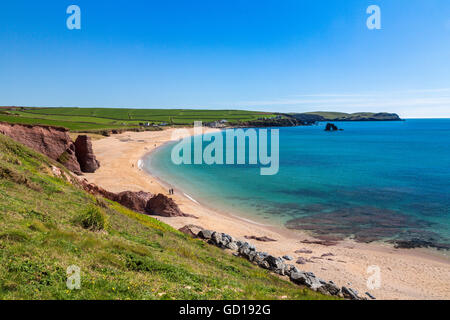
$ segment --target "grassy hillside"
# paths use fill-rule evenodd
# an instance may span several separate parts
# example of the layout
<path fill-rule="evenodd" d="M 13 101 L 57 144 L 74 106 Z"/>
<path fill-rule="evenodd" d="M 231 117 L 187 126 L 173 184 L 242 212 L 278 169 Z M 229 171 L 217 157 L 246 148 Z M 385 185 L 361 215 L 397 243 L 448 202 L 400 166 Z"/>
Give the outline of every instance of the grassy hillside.
<path fill-rule="evenodd" d="M 133 212 L 113 202 L 95 198 L 62 179 L 53 176 L 51 166 L 61 166 L 0 134 L 0 299 L 278 299 L 284 296 L 288 299 L 315 299 L 330 298 L 292 284 L 256 267 L 247 261 L 228 254 L 199 240 L 194 240 L 151 217 Z M 66 267 L 77 264 L 81 269 L 81 290 L 68 290 L 66 286 Z"/>
<path fill-rule="evenodd" d="M 3 108 L 0 111 L 0 121 L 31 124 L 41 124 L 65 127 L 73 131 L 83 131 L 107 129 L 116 129 L 133 128 L 138 127 L 140 123 L 148 122 L 157 124 L 166 123 L 176 125 L 192 125 L 194 121 L 210 122 L 220 120 L 226 120 L 232 124 L 254 120 L 264 117 L 273 117 L 273 114 L 267 113 L 248 111 L 226 110 L 199 110 L 167 109 L 124 109 L 102 108 Z"/>

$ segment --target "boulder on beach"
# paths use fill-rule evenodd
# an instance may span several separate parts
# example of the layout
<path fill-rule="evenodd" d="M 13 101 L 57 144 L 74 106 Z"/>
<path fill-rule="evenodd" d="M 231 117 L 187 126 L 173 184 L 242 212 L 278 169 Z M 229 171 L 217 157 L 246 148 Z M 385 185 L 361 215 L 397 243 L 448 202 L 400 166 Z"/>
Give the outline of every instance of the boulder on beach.
<path fill-rule="evenodd" d="M 146 213 L 147 202 L 154 196 L 150 193 L 142 191 L 136 192 L 129 191 L 125 191 L 115 195 L 114 200 L 115 201 L 132 210 L 136 211 L 140 213 Z"/>
<path fill-rule="evenodd" d="M 262 242 L 276 242 L 277 240 L 270 238 L 266 236 L 258 237 L 260 236 L 245 236 L 246 239 L 259 241 Z"/>
<path fill-rule="evenodd" d="M 159 194 L 149 199 L 146 205 L 146 213 L 153 215 L 168 217 L 176 217 L 180 216 L 189 217 L 195 217 L 188 214 L 183 213 L 173 199 L 170 198 L 162 194 Z"/>
<path fill-rule="evenodd" d="M 186 225 L 178 230 L 183 233 L 194 238 L 197 238 L 200 232 L 204 231 L 205 229 L 202 227 L 197 225 L 189 224 L 190 225 Z"/>

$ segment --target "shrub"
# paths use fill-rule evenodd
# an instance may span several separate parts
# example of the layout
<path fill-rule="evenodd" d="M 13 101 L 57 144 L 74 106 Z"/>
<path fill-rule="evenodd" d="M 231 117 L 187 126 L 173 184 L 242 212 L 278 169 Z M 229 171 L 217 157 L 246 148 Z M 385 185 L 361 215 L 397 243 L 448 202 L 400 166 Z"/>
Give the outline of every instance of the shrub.
<path fill-rule="evenodd" d="M 104 211 L 98 207 L 94 205 L 90 205 L 78 218 L 77 220 L 81 225 L 84 228 L 89 230 L 94 231 L 106 230 L 108 225 L 108 218 Z"/>

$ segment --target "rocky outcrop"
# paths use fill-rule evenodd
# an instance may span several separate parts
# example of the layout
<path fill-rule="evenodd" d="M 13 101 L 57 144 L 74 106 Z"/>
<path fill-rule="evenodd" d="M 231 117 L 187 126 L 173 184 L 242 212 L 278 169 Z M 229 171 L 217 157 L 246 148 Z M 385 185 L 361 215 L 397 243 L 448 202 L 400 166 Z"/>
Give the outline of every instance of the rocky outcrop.
<path fill-rule="evenodd" d="M 96 159 L 92 149 L 91 138 L 85 135 L 81 135 L 77 138 L 75 143 L 70 139 L 69 132 L 66 128 L 48 126 L 15 124 L 0 122 L 0 133 L 6 135 L 19 142 L 33 149 L 62 164 L 71 171 L 81 176 L 82 172 L 91 173 L 98 169 L 100 165 Z"/>
<path fill-rule="evenodd" d="M 194 238 L 197 238 L 200 232 L 204 230 L 204 228 L 200 226 L 191 224 L 189 225 L 187 225 L 179 229 L 177 229 L 181 232 Z"/>
<path fill-rule="evenodd" d="M 79 135 L 76 140 L 74 144 L 75 144 L 75 154 L 79 164 L 82 172 L 91 173 L 95 172 L 100 166 L 99 162 L 96 158 L 93 151 L 91 139 L 88 135 Z"/>
<path fill-rule="evenodd" d="M 146 208 L 148 201 L 152 198 L 153 194 L 146 192 L 142 191 L 136 192 L 129 191 L 125 191 L 114 195 L 113 201 L 115 201 L 128 208 L 134 211 L 145 214 L 147 213 Z"/>
<path fill-rule="evenodd" d="M 331 123 L 327 123 L 325 130 L 326 131 L 328 132 L 337 131 L 339 130 L 337 126 Z"/>
<path fill-rule="evenodd" d="M 115 201 L 116 197 L 116 194 L 108 191 L 92 183 L 89 183 L 86 179 L 82 178 L 78 178 L 78 182 L 81 187 L 87 192 L 93 195 L 99 195 L 110 200 Z"/>
<path fill-rule="evenodd" d="M 362 299 L 358 297 L 358 292 L 356 290 L 349 288 L 348 288 L 344 286 L 341 290 L 344 297 L 351 300 L 360 300 Z"/>
<path fill-rule="evenodd" d="M 99 195 L 113 201 L 117 202 L 131 210 L 144 214 L 171 217 L 175 217 L 179 216 L 197 218 L 197 217 L 182 212 L 174 201 L 170 198 L 162 194 L 154 195 L 150 193 L 142 191 L 136 192 L 130 191 L 126 191 L 119 193 L 112 193 L 92 183 L 90 183 L 85 179 L 79 178 L 79 184 L 84 190 L 94 195 Z"/>
<path fill-rule="evenodd" d="M 78 181 L 80 185 L 83 189 L 91 194 L 101 196 L 112 201 L 117 202 L 131 210 L 142 213 L 146 213 L 145 209 L 148 201 L 153 195 L 149 193 L 143 191 L 135 192 L 129 191 L 125 191 L 120 193 L 116 193 L 110 192 L 92 183 L 89 183 L 85 178 L 79 178 Z"/>
<path fill-rule="evenodd" d="M 194 216 L 186 214 L 181 211 L 176 203 L 170 198 L 162 194 L 158 194 L 150 199 L 149 200 L 146 205 L 146 211 L 148 214 L 161 216 L 168 217 L 175 217 L 179 216 L 192 217 Z"/>
<path fill-rule="evenodd" d="M 265 252 L 259 252 L 254 245 L 248 242 L 234 239 L 233 237 L 227 234 L 215 231 L 207 230 L 202 228 L 194 237 L 202 239 L 213 245 L 223 249 L 231 250 L 234 256 L 239 256 L 244 258 L 260 267 L 271 271 L 281 276 L 286 276 L 294 283 L 304 286 L 321 293 L 327 295 L 343 297 L 347 299 L 356 300 L 368 299 L 359 297 L 357 291 L 350 288 L 344 287 L 340 288 L 332 281 L 327 282 L 315 276 L 315 273 L 301 271 L 293 265 L 285 263 L 286 260 L 291 260 L 291 256 L 277 257 L 273 256 Z M 194 233 L 190 225 L 181 228 L 188 231 Z M 374 297 L 366 293 L 366 295 L 374 299 Z"/>
<path fill-rule="evenodd" d="M 75 146 L 70 137 L 67 129 L 58 127 L 30 125 L 14 124 L 0 122 L 0 133 L 5 135 L 45 155 L 54 160 L 58 161 L 74 173 L 78 174 L 82 173 L 81 169 L 75 154 Z"/>

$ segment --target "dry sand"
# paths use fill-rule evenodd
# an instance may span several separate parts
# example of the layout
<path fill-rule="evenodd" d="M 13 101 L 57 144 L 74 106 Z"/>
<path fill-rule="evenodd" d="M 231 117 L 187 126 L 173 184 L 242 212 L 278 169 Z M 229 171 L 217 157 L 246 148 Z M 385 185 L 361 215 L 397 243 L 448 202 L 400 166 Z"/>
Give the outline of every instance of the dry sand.
<path fill-rule="evenodd" d="M 362 244 L 347 240 L 333 246 L 327 247 L 319 245 L 301 244 L 301 240 L 313 238 L 305 233 L 290 231 L 286 229 L 265 226 L 227 214 L 217 212 L 186 197 L 181 190 L 176 190 L 172 197 L 179 205 L 183 212 L 194 214 L 198 219 L 182 217 L 169 218 L 156 217 L 177 229 L 189 224 L 194 224 L 209 229 L 227 233 L 242 239 L 246 236 L 266 236 L 278 240 L 274 242 L 261 242 L 250 240 L 260 250 L 277 256 L 290 255 L 294 258 L 293 265 L 299 256 L 315 261 L 296 266 L 301 270 L 314 272 L 317 276 L 325 280 L 333 280 L 338 286 L 349 286 L 357 290 L 363 297 L 365 292 L 369 292 L 378 299 L 450 299 L 450 259 L 429 250 L 416 249 L 412 250 L 396 249 L 389 245 L 376 243 Z M 94 151 L 102 167 L 95 173 L 85 175 L 88 180 L 112 192 L 120 192 L 126 190 L 168 194 L 168 186 L 139 168 L 138 163 L 143 156 L 170 140 L 174 129 L 168 129 L 163 131 L 141 132 L 129 132 L 93 141 Z M 381 288 L 369 290 L 366 283 L 371 274 L 367 273 L 367 268 L 374 265 L 381 269 Z M 295 254 L 297 249 L 309 249 L 313 254 Z M 331 252 L 332 256 L 321 257 L 321 255 Z"/>

